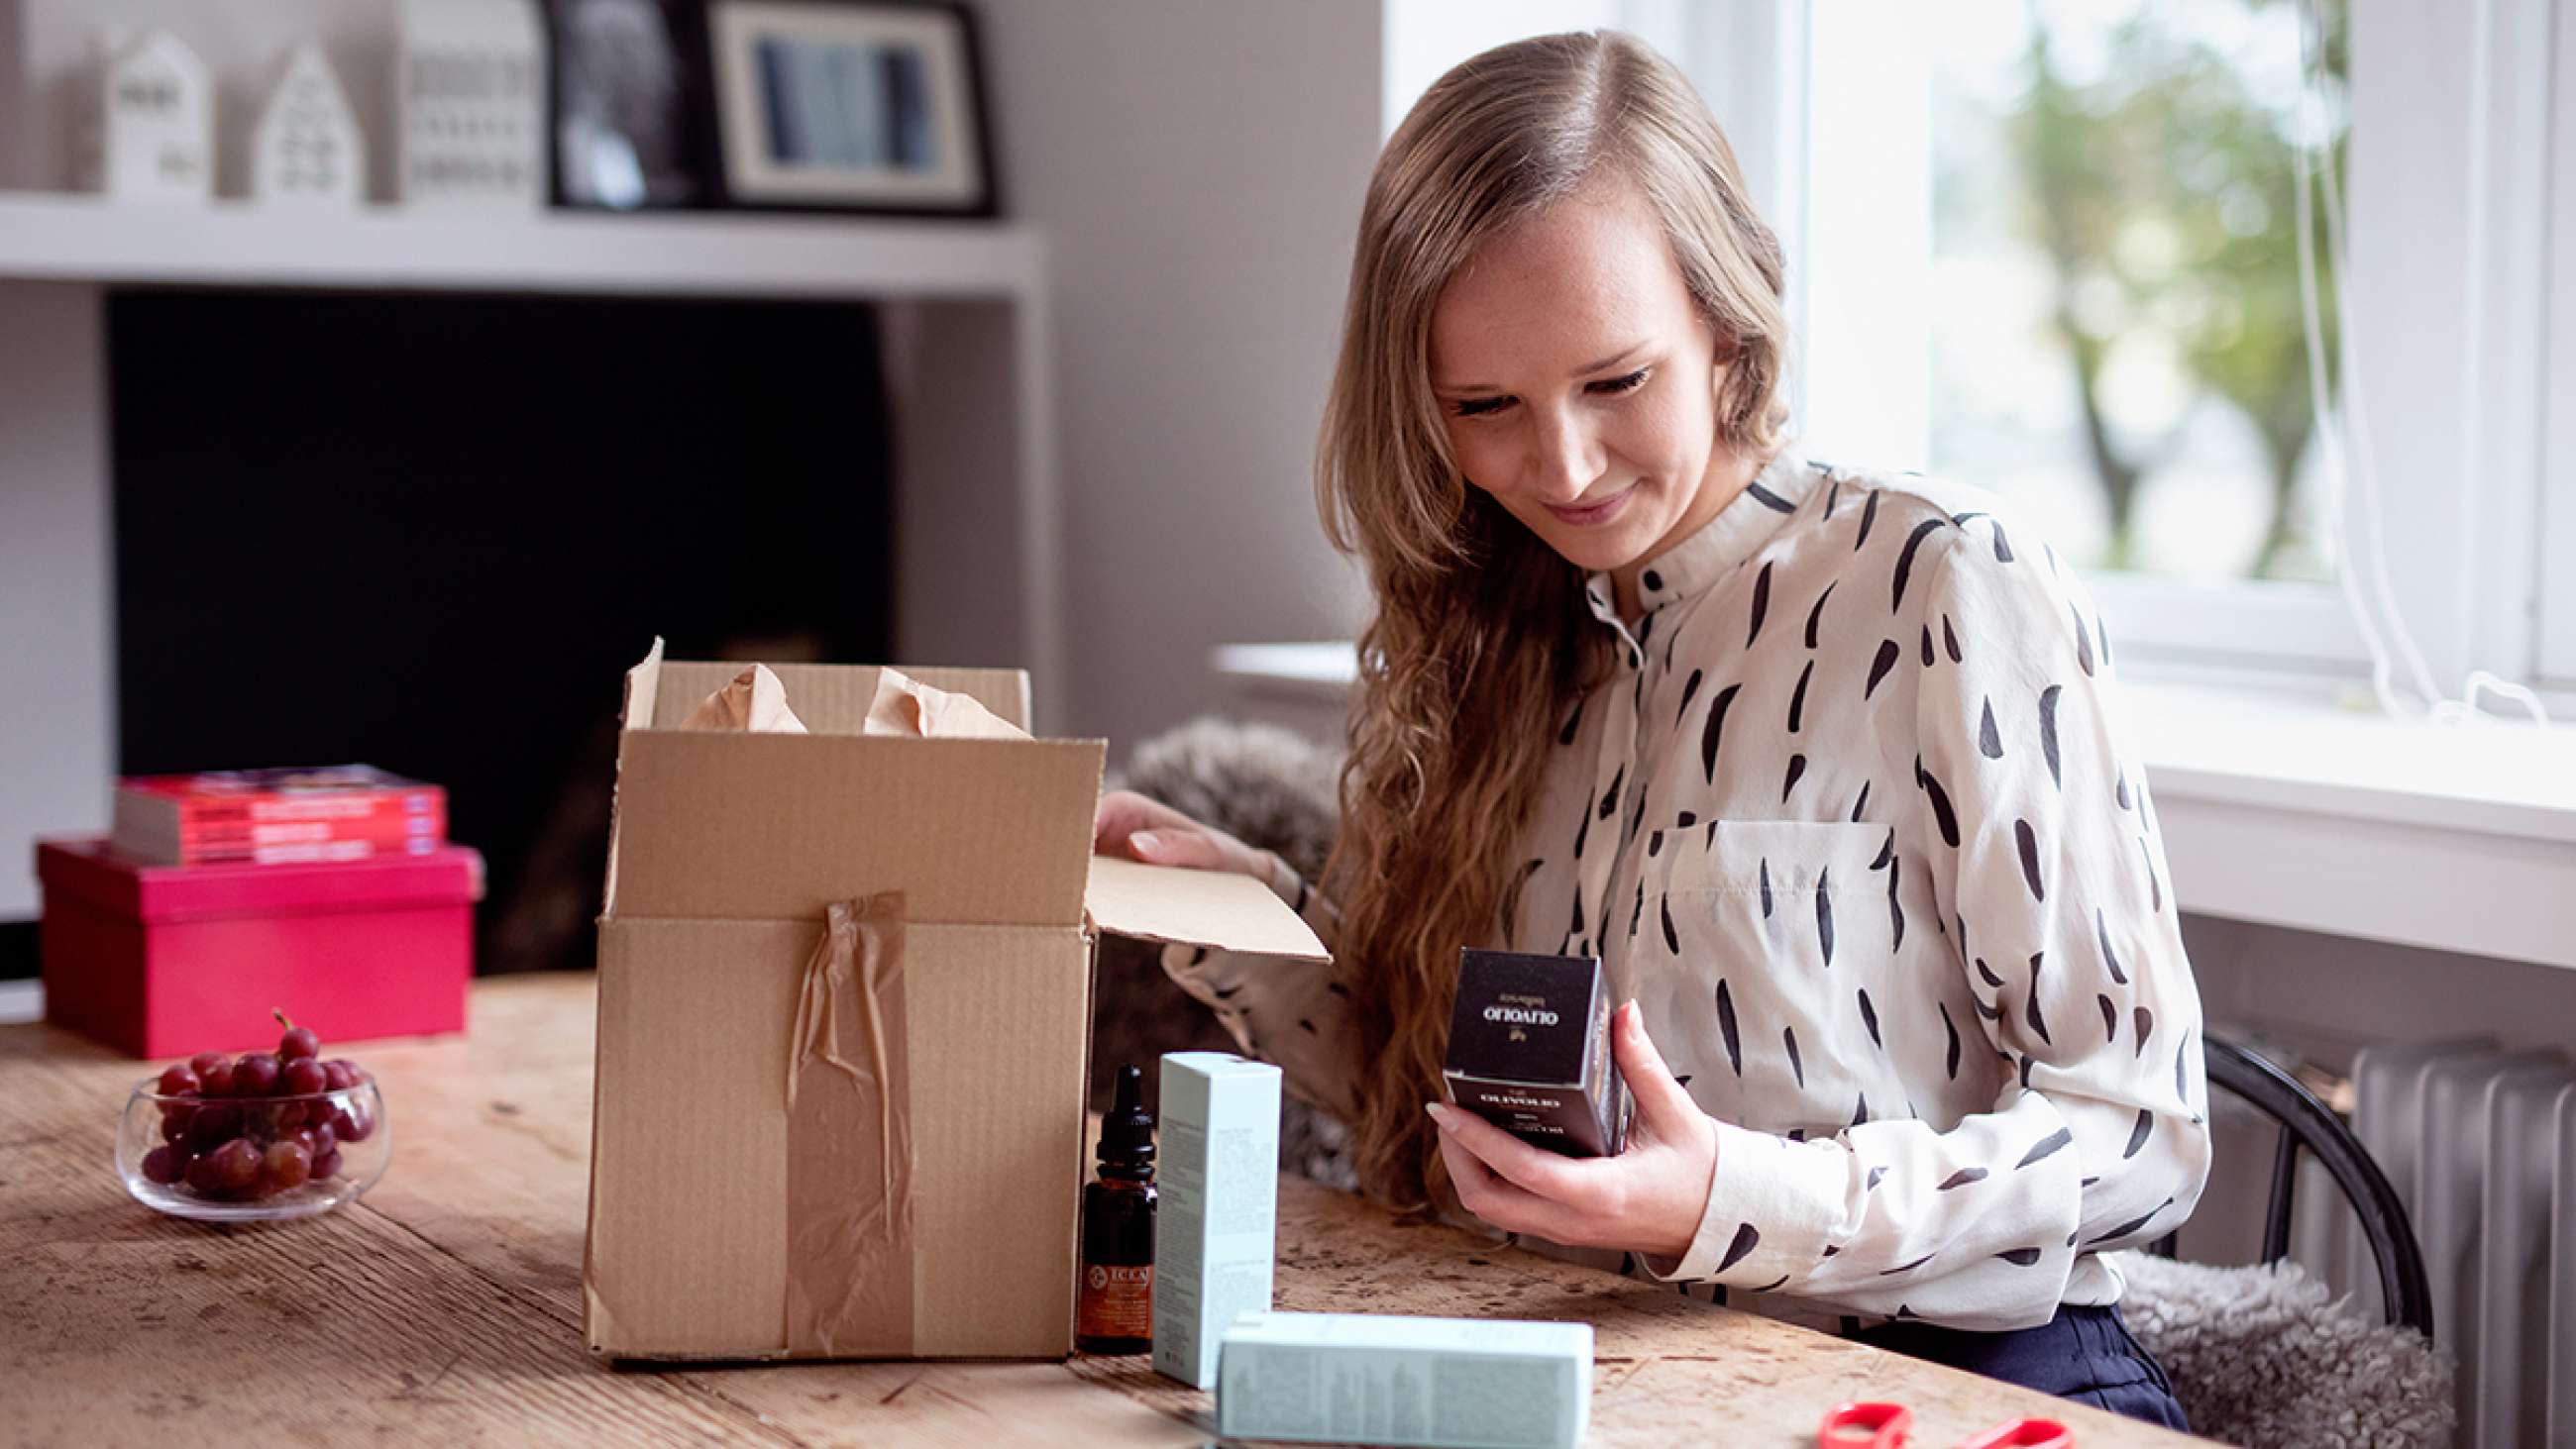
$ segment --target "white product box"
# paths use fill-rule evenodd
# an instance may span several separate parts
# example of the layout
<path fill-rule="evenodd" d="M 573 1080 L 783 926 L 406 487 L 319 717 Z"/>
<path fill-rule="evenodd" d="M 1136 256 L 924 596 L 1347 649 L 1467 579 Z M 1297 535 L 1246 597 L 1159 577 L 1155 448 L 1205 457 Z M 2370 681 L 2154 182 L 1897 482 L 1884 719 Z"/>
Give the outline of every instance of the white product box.
<path fill-rule="evenodd" d="M 1161 1060 L 1159 1181 L 1154 1292 L 1153 1366 L 1160 1372 L 1202 1389 L 1215 1387 L 1220 1339 L 1240 1314 L 1269 1310 L 1273 1286 L 1281 1075 L 1277 1067 L 1218 1052 L 1167 1053 Z"/>
<path fill-rule="evenodd" d="M 1223 1335 L 1217 1407 L 1219 1433 L 1231 1438 L 1347 1442 L 1454 1449 L 1573 1449 L 1585 1435 L 1588 1419 L 1594 1340 L 1591 1324 L 1344 1314 L 1257 1313 L 1238 1320 Z"/>

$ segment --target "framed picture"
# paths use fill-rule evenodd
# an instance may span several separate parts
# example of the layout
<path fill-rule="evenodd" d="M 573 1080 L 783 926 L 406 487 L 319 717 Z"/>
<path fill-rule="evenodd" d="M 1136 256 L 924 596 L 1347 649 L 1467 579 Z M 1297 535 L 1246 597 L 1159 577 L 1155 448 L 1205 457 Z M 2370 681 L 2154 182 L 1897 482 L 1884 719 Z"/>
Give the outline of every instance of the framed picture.
<path fill-rule="evenodd" d="M 991 216 L 998 210 L 972 17 L 963 4 L 841 0 L 714 0 L 707 13 L 723 197 L 732 206 L 835 209 L 908 214 Z"/>
<path fill-rule="evenodd" d="M 548 0 L 546 12 L 553 43 L 552 140 L 554 199 L 557 205 L 624 210 L 685 208 L 715 204 L 718 197 L 703 7 L 692 0 Z"/>

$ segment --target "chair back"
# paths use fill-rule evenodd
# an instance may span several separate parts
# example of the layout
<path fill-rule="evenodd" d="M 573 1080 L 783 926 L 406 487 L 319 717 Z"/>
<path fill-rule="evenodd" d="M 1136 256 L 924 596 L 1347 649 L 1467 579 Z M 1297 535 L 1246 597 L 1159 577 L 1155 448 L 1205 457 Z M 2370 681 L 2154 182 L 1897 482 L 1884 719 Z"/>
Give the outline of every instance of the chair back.
<path fill-rule="evenodd" d="M 2208 1083 L 2247 1102 L 2279 1125 L 2261 1256 L 2266 1266 L 2287 1257 L 2294 1203 L 2298 1151 L 2304 1149 L 2319 1161 L 2351 1205 L 2370 1244 L 2380 1278 L 2387 1322 L 2415 1328 L 2430 1341 L 2433 1335 L 2432 1303 L 2421 1251 L 2402 1200 L 2362 1143 L 2345 1123 L 2288 1073 L 2243 1046 L 2213 1035 L 2204 1038 Z M 2149 1248 L 2163 1257 L 2174 1257 L 2175 1236 L 2169 1234 Z"/>

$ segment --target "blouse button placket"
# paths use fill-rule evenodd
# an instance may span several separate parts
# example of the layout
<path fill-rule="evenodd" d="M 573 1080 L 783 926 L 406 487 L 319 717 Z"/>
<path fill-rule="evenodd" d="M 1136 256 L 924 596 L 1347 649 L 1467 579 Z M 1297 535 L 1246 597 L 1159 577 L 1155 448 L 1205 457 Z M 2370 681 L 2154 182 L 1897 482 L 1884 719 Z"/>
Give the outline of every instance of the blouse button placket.
<path fill-rule="evenodd" d="M 1569 948 L 1575 952 L 1606 956 L 1606 944 L 1616 937 L 1610 921 L 1612 873 L 1627 844 L 1631 814 L 1627 807 L 1629 794 L 1644 787 L 1637 779 L 1638 678 L 1645 666 L 1645 649 L 1597 591 L 1589 593 L 1596 614 L 1618 637 L 1619 676 L 1600 687 L 1607 696 L 1609 716 L 1600 727 L 1593 786 L 1584 807 L 1595 814 L 1590 824 L 1600 844 L 1586 853 L 1575 885 L 1587 933 Z M 1606 798 L 1613 813 L 1605 820 L 1599 813 Z"/>

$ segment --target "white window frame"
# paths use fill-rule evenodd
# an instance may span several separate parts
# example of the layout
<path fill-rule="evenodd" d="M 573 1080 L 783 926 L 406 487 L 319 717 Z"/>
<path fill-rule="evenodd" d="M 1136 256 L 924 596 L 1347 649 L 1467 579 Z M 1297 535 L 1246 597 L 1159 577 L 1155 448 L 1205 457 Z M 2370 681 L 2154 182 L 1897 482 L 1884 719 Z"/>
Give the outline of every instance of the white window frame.
<path fill-rule="evenodd" d="M 2548 687 L 2576 697 L 2576 568 L 2576 475 L 2576 264 L 2560 264 L 2549 275 L 2539 464 L 2541 521 L 2534 531 L 2537 554 L 2531 564 L 2540 581 L 2536 670 Z M 2562 1 L 2555 27 L 2555 45 L 2533 45 L 2531 49 L 2551 54 L 2553 114 L 2548 123 L 2550 213 L 2543 242 L 2555 242 L 2560 253 L 2576 241 L 2576 5 Z"/>
<path fill-rule="evenodd" d="M 2390 540 L 2391 587 L 2438 683 L 2454 692 L 2472 668 L 2523 680 L 2538 677 L 2544 359 L 2551 353 L 2543 305 L 2549 284 L 2550 0 L 2475 0 L 2461 7 L 2422 7 L 2405 0 L 2354 0 L 2352 53 L 2355 139 L 2351 148 L 2351 337 L 2364 388 Z"/>

